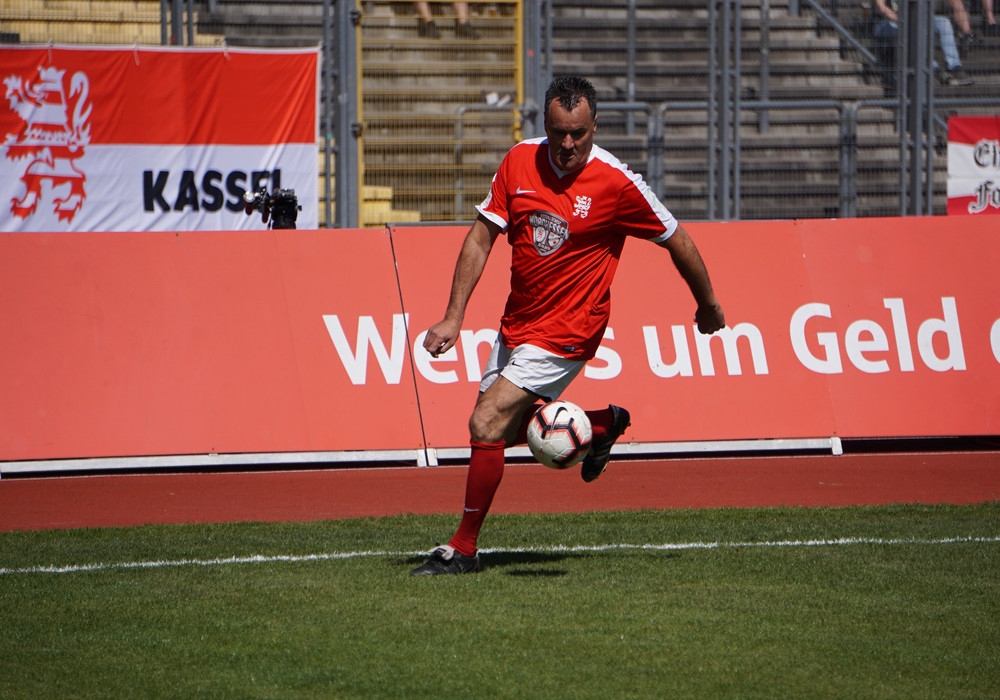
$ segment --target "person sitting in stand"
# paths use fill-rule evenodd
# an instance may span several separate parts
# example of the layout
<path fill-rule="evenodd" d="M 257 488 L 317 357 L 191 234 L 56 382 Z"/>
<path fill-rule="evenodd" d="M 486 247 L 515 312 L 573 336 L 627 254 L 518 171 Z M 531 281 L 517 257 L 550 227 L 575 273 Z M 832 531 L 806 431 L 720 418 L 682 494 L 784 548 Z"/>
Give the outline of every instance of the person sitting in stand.
<path fill-rule="evenodd" d="M 880 64 L 883 84 L 888 94 L 895 94 L 895 53 L 899 29 L 898 0 L 875 0 L 875 6 L 881 18 L 874 29 L 875 52 Z M 945 60 L 945 70 L 939 70 L 936 61 L 934 65 L 937 79 L 942 85 L 965 85 L 971 82 L 964 73 L 954 34 L 954 28 L 949 18 L 939 15 L 933 15 L 934 34 L 937 38 Z"/>
<path fill-rule="evenodd" d="M 983 29 L 984 33 L 989 36 L 1000 36 L 1000 25 L 997 23 L 994 12 L 994 0 L 982 0 L 981 5 L 982 9 Z"/>
<path fill-rule="evenodd" d="M 479 39 L 479 33 L 470 25 L 467 2 L 454 2 L 452 5 L 456 16 L 455 29 L 455 38 L 472 39 Z M 435 24 L 429 2 L 416 2 L 415 6 L 418 13 L 418 36 L 435 39 L 440 38 L 440 32 Z"/>
<path fill-rule="evenodd" d="M 948 0 L 951 8 L 954 21 L 959 31 L 958 44 L 961 53 L 964 58 L 969 49 L 975 42 L 977 38 L 973 31 L 969 11 L 964 0 Z M 989 36 L 995 36 L 1000 34 L 1000 29 L 996 22 L 993 5 L 995 0 L 981 0 L 981 12 L 983 27 L 983 33 Z"/>

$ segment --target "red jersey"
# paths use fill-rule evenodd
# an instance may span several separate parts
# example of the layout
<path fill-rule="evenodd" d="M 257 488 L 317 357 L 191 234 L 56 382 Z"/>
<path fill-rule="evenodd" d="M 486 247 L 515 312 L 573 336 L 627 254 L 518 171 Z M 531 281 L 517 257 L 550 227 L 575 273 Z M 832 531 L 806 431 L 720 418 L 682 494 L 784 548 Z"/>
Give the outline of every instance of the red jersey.
<path fill-rule="evenodd" d="M 477 208 L 480 214 L 504 229 L 512 249 L 510 293 L 501 322 L 501 334 L 508 348 L 528 343 L 567 358 L 587 360 L 595 355 L 610 317 L 611 301 L 610 289 L 626 235 L 659 242 L 671 237 L 678 223 L 641 178 L 606 150 L 594 145 L 586 165 L 575 172 L 565 173 L 557 169 L 550 160 L 547 139 L 539 138 L 522 142 L 510 149 L 497 170 L 488 196 Z"/>

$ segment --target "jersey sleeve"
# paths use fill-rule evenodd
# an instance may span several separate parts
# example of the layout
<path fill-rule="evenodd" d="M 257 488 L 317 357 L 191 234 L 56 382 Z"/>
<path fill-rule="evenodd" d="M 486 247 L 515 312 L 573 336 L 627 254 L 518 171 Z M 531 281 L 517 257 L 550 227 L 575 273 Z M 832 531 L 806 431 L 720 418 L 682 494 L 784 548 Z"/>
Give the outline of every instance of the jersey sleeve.
<path fill-rule="evenodd" d="M 623 186 L 619 200 L 616 219 L 619 224 L 619 231 L 623 234 L 649 240 L 658 244 L 672 236 L 678 226 L 678 222 L 669 210 L 662 204 L 642 178 L 634 173 Z"/>
<path fill-rule="evenodd" d="M 496 173 L 493 178 L 489 192 L 484 200 L 476 209 L 480 214 L 506 231 L 509 221 L 508 200 L 508 174 L 510 167 L 511 153 L 508 153 L 502 161 Z"/>

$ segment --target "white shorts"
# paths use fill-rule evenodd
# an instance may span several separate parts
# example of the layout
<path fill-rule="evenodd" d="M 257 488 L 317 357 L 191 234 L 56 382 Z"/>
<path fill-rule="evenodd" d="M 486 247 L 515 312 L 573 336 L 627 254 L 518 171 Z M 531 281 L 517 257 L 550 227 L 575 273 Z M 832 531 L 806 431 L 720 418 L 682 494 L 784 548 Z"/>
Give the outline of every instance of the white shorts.
<path fill-rule="evenodd" d="M 485 392 L 500 375 L 520 388 L 536 394 L 548 402 L 557 399 L 584 367 L 586 363 L 580 360 L 568 359 L 529 344 L 521 345 L 513 349 L 506 347 L 498 334 L 480 384 L 480 392 Z"/>

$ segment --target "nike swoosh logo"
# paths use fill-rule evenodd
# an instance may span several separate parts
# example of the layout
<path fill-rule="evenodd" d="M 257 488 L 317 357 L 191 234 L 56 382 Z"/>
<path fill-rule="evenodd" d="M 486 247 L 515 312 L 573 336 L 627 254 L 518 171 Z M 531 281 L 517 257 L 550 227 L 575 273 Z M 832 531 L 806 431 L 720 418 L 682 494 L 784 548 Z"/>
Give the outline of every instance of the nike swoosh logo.
<path fill-rule="evenodd" d="M 514 194 L 519 195 L 532 193 L 536 193 L 535 192 L 534 190 L 527 190 L 523 189 L 519 186 Z"/>

